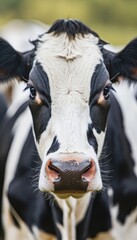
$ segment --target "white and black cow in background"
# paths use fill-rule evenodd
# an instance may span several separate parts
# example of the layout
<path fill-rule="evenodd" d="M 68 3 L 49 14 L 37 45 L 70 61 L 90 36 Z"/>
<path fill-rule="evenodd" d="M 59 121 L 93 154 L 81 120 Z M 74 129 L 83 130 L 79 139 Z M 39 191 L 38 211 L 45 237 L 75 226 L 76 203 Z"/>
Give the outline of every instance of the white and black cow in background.
<path fill-rule="evenodd" d="M 113 228 L 113 236 L 119 240 L 123 239 L 127 240 L 130 239 L 135 240 L 137 235 L 137 147 L 136 149 L 137 142 L 137 132 L 136 128 L 137 108 L 137 39 L 134 39 L 120 52 L 116 54 L 112 52 L 108 52 L 104 47 L 103 50 L 105 64 L 110 74 L 111 80 L 116 91 L 115 96 L 115 103 L 113 103 L 113 108 L 110 108 L 108 119 L 108 124 L 106 137 L 107 141 L 105 142 L 106 146 L 111 153 L 112 162 L 111 160 L 109 168 L 113 169 L 113 178 L 111 184 L 111 217 Z M 108 155 L 108 161 L 110 156 Z"/>
<path fill-rule="evenodd" d="M 0 46 L 1 57 L 0 60 L 0 73 L 1 81 L 8 81 L 14 77 L 17 77 L 27 82 L 26 89 L 30 88 L 30 95 L 29 104 L 32 114 L 34 136 L 39 156 L 35 156 L 42 165 L 40 170 L 39 185 L 39 189 L 44 192 L 52 192 L 57 200 L 57 204 L 49 205 L 49 201 L 45 201 L 43 195 L 35 196 L 31 187 L 31 183 L 27 180 L 32 174 L 32 169 L 35 165 L 34 158 L 29 150 L 34 144 L 31 128 L 31 121 L 30 114 L 27 107 L 28 103 L 22 105 L 27 110 L 19 109 L 22 113 L 23 121 L 17 120 L 13 131 L 9 140 L 9 148 L 14 134 L 15 134 L 7 163 L 4 191 L 4 227 L 6 231 L 6 239 L 20 239 L 45 239 L 82 240 L 95 237 L 100 233 L 104 232 L 104 240 L 112 238 L 109 234 L 105 235 L 105 232 L 109 232 L 111 225 L 107 193 L 103 192 L 99 193 L 96 198 L 92 198 L 91 192 L 102 190 L 102 182 L 98 160 L 101 153 L 105 135 L 107 117 L 110 105 L 112 106 L 116 100 L 110 91 L 111 87 L 107 70 L 104 61 L 103 42 L 96 33 L 92 31 L 80 22 L 71 20 L 59 20 L 44 34 L 35 42 L 35 49 L 29 52 L 22 54 L 15 51 L 8 43 L 1 39 Z M 12 128 L 15 116 L 12 113 L 10 129 Z M 20 141 L 24 144 L 18 147 L 15 143 Z M 115 60 L 119 60 L 119 56 L 114 54 Z M 111 65 L 114 60 L 109 58 Z M 125 74 L 119 71 L 119 75 Z M 18 156 L 14 155 L 17 150 Z M 30 153 L 30 158 L 26 154 Z M 127 49 L 130 49 L 131 44 Z"/>
<path fill-rule="evenodd" d="M 2 27 L 0 27 L 0 37 L 1 37 L 8 41 L 16 51 L 24 52 L 32 49 L 33 47 L 30 41 L 32 41 L 38 37 L 38 35 L 40 35 L 49 29 L 49 26 L 38 21 L 26 20 L 21 20 L 17 19 L 19 20 L 13 20 L 8 23 Z M 6 97 L 8 105 L 10 105 L 14 98 L 18 93 L 18 83 L 17 85 L 15 80 L 13 85 L 13 83 L 9 82 L 9 84 L 4 84 L 0 85 L 0 92 L 2 92 Z"/>
<path fill-rule="evenodd" d="M 136 240 L 137 232 L 137 147 L 136 149 L 137 141 L 137 131 L 136 127 L 137 109 L 137 102 L 136 98 L 137 90 L 137 84 L 133 83 L 128 79 L 123 80 L 125 81 L 121 81 L 119 85 L 115 85 L 116 92 L 115 96 L 118 102 L 118 103 L 113 104 L 113 112 L 110 108 L 108 119 L 108 127 L 107 131 L 106 140 L 107 146 L 111 152 L 111 160 L 109 168 L 113 169 L 113 177 L 111 183 L 111 190 L 109 190 L 110 196 L 110 203 L 111 217 L 113 229 L 112 232 L 115 239 L 119 240 L 123 239 L 127 240 L 129 239 Z"/>

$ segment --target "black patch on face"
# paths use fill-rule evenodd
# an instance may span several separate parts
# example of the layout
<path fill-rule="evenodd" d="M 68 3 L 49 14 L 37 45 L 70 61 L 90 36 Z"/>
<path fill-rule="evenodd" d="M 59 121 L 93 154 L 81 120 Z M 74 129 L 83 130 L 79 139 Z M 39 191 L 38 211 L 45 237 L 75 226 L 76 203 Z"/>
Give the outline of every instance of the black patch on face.
<path fill-rule="evenodd" d="M 96 130 L 99 133 L 105 130 L 106 123 L 109 107 L 109 100 L 104 103 L 106 104 L 99 104 L 97 103 L 99 96 L 99 95 L 104 88 L 106 83 L 109 78 L 109 76 L 105 66 L 103 62 L 101 62 L 101 63 L 97 65 L 95 71 L 91 80 L 91 85 L 90 102 L 89 100 L 90 106 L 90 113 L 92 121 L 93 126 Z"/>
<path fill-rule="evenodd" d="M 101 51 L 102 52 L 105 65 L 109 73 L 110 79 L 114 77 L 116 73 L 117 75 L 118 71 L 114 73 L 113 70 L 112 66 L 112 62 L 116 54 L 117 53 L 114 53 L 104 48 L 102 48 Z"/>
<path fill-rule="evenodd" d="M 40 136 L 45 129 L 51 116 L 51 104 L 50 91 L 49 82 L 47 74 L 43 71 L 42 66 L 37 62 L 32 70 L 30 74 L 30 78 L 33 83 L 35 88 L 40 96 L 41 104 L 39 104 L 34 100 L 30 100 L 29 104 L 33 119 L 33 121 L 34 129 L 37 141 L 39 141 L 40 137 Z"/>
<path fill-rule="evenodd" d="M 101 105 L 95 105 L 91 107 L 93 108 L 90 108 L 90 113 L 92 121 L 93 126 L 96 130 L 98 134 L 102 132 L 100 131 L 105 131 L 105 130 L 107 119 L 109 108 L 109 102 L 108 100 L 107 104 L 103 105 L 105 106 Z"/>
<path fill-rule="evenodd" d="M 89 124 L 88 129 L 87 136 L 89 144 L 93 147 L 96 153 L 97 153 L 98 147 L 98 145 L 95 137 L 93 133 L 92 126 L 93 125 Z"/>
<path fill-rule="evenodd" d="M 59 149 L 59 143 L 57 139 L 57 137 L 55 137 L 51 146 L 47 153 L 47 155 L 56 151 Z"/>
<path fill-rule="evenodd" d="M 36 103 L 32 103 L 32 102 L 31 100 L 30 104 L 29 104 L 32 115 L 33 120 L 34 132 L 35 132 L 36 140 L 39 142 L 41 134 L 45 131 L 48 123 L 51 116 L 51 111 L 44 105 L 39 105 Z"/>
<path fill-rule="evenodd" d="M 92 105 L 96 99 L 93 98 L 98 96 L 98 95 L 102 90 L 105 85 L 107 80 L 109 79 L 109 75 L 103 62 L 99 62 L 101 63 L 97 65 L 95 69 L 94 73 L 91 80 L 91 84 L 90 101 Z"/>
<path fill-rule="evenodd" d="M 33 82 L 34 86 L 40 95 L 40 97 L 43 103 L 44 104 L 48 107 L 50 108 L 51 101 L 50 92 L 49 80 L 47 75 L 45 71 L 43 69 L 40 63 L 38 62 L 36 62 L 35 66 L 33 68 L 30 73 L 29 77 L 32 82 Z"/>

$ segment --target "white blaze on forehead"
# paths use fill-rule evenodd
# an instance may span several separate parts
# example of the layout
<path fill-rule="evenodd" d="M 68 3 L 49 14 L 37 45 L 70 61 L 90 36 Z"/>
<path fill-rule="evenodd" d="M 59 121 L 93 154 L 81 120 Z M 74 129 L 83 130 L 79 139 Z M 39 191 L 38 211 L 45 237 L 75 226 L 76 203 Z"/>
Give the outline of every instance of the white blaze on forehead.
<path fill-rule="evenodd" d="M 84 37 L 77 37 L 73 40 L 69 40 L 66 34 L 63 34 L 57 37 L 50 34 L 45 34 L 39 47 L 36 55 L 36 59 L 41 63 L 44 70 L 47 73 L 49 80 L 52 101 L 55 103 L 59 96 L 67 93 L 70 91 L 76 91 L 81 93 L 81 97 L 85 100 L 89 100 L 91 78 L 95 70 L 96 65 L 99 64 L 102 57 L 101 53 L 97 44 L 98 39 L 91 34 L 89 34 Z"/>
<path fill-rule="evenodd" d="M 58 36 L 53 36 L 53 34 L 45 34 L 42 39 L 42 43 L 40 43 L 36 56 L 36 61 L 38 60 L 41 64 L 44 70 L 48 76 L 50 88 L 50 92 L 52 104 L 52 112 L 51 116 L 54 129 L 53 129 L 59 140 L 62 150 L 71 151 L 80 151 L 80 149 L 88 147 L 87 137 L 87 133 L 88 125 L 91 121 L 89 115 L 89 107 L 88 103 L 90 95 L 90 88 L 92 76 L 95 70 L 96 66 L 101 62 L 102 56 L 98 46 L 97 47 L 98 38 L 89 33 L 83 37 L 78 35 L 75 39 L 70 40 L 66 34 L 62 34 Z"/>

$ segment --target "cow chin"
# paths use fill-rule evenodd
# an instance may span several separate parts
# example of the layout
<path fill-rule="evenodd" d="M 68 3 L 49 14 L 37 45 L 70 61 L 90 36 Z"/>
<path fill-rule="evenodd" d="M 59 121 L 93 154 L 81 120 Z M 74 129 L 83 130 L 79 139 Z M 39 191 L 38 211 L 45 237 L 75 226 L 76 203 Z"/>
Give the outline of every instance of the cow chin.
<path fill-rule="evenodd" d="M 100 187 L 99 185 L 97 189 L 96 187 L 94 191 L 94 189 L 88 190 L 84 192 L 80 191 L 79 192 L 77 191 L 73 191 L 69 192 L 65 191 L 59 192 L 52 192 L 53 195 L 58 198 L 62 199 L 66 199 L 70 197 L 72 197 L 76 199 L 79 199 L 83 197 L 90 192 L 91 194 L 99 191 L 102 189 L 102 184 L 100 184 Z"/>
<path fill-rule="evenodd" d="M 60 193 L 55 193 L 54 191 L 53 195 L 58 198 L 62 199 L 66 199 L 70 197 L 72 197 L 76 199 L 82 198 L 87 192 L 85 193 L 76 192 L 72 192 L 68 193 L 70 192 L 64 193 L 66 192 L 62 193 L 64 192 Z"/>

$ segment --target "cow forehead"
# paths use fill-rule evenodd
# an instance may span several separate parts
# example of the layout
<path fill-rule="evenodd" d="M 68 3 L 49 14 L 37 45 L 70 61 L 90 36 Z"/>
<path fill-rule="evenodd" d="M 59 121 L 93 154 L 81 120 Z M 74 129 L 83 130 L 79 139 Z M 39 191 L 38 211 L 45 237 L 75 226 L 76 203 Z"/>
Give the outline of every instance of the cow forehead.
<path fill-rule="evenodd" d="M 51 56 L 59 57 L 63 57 L 69 60 L 69 59 L 73 59 L 77 57 L 82 56 L 91 49 L 92 51 L 94 47 L 94 51 L 96 45 L 96 52 L 98 48 L 99 49 L 97 45 L 99 40 L 99 39 L 92 34 L 90 33 L 83 36 L 81 35 L 76 35 L 74 39 L 70 39 L 68 35 L 65 33 L 63 33 L 59 35 L 54 35 L 54 33 L 45 33 L 40 39 L 39 45 L 37 53 L 39 54 L 42 50 L 42 54 L 44 49 L 46 55 Z"/>
<path fill-rule="evenodd" d="M 89 97 L 90 91 L 90 87 L 91 79 L 95 70 L 96 66 L 102 61 L 102 55 L 97 44 L 98 38 L 92 35 L 93 34 L 89 34 L 82 36 L 78 36 L 70 40 L 67 35 L 64 33 L 58 36 L 54 36 L 53 34 L 45 34 L 42 38 L 37 50 L 36 55 L 36 62 L 39 62 L 46 73 L 48 77 L 51 91 L 51 95 L 52 99 L 56 96 L 56 94 L 66 93 L 69 91 L 74 91 L 78 92 L 82 94 L 85 100 Z"/>

